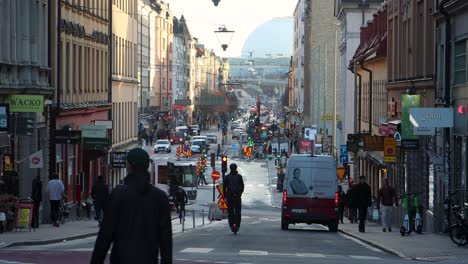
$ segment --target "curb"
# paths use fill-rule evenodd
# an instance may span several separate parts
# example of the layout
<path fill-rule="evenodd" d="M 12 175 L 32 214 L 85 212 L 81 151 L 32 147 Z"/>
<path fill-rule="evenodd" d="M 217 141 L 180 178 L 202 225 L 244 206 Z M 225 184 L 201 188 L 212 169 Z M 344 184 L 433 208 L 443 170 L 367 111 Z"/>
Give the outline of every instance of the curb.
<path fill-rule="evenodd" d="M 94 232 L 90 233 L 86 233 L 72 236 L 68 237 L 52 239 L 48 240 L 32 241 L 25 241 L 13 242 L 4 246 L 3 248 L 15 247 L 20 246 L 31 246 L 44 245 L 58 243 L 64 241 L 68 241 L 81 239 L 94 236 L 97 235 L 97 232 Z"/>
<path fill-rule="evenodd" d="M 350 232 L 345 231 L 341 229 L 337 230 L 343 234 L 358 240 L 368 245 L 376 248 L 382 251 L 395 256 L 399 257 L 403 259 L 412 259 L 403 253 L 397 250 L 391 248 L 385 247 L 368 239 L 361 237 Z"/>

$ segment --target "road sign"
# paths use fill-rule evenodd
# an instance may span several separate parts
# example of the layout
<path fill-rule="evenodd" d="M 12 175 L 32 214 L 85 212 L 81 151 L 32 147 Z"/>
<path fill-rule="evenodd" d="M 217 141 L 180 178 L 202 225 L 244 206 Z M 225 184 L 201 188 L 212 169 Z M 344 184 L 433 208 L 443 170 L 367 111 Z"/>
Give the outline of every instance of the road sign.
<path fill-rule="evenodd" d="M 336 169 L 337 173 L 337 176 L 340 181 L 341 181 L 345 178 L 346 172 L 346 168 L 342 167 Z"/>
<path fill-rule="evenodd" d="M 384 162 L 396 162 L 396 139 L 393 137 L 385 137 L 384 140 Z"/>
<path fill-rule="evenodd" d="M 348 155 L 347 145 L 340 145 L 340 155 Z"/>
<path fill-rule="evenodd" d="M 401 146 L 401 136 L 399 132 L 396 132 L 394 135 L 394 136 L 396 140 L 396 146 Z"/>
<path fill-rule="evenodd" d="M 224 198 L 225 197 L 220 197 L 220 198 L 217 203 L 220 209 L 223 210 L 227 210 L 228 208 L 227 204 Z"/>
<path fill-rule="evenodd" d="M 219 180 L 221 175 L 220 172 L 215 170 L 215 172 L 214 170 L 211 174 L 212 179 L 216 181 L 217 180 Z"/>
<path fill-rule="evenodd" d="M 219 184 L 217 186 L 216 184 L 216 189 L 217 189 L 220 195 L 220 196 L 224 197 L 223 188 L 223 186 Z"/>
<path fill-rule="evenodd" d="M 340 155 L 340 162 L 343 163 L 348 163 L 348 155 Z"/>
<path fill-rule="evenodd" d="M 237 144 L 232 144 L 231 150 L 232 149 L 234 151 L 238 149 L 238 148 Z"/>

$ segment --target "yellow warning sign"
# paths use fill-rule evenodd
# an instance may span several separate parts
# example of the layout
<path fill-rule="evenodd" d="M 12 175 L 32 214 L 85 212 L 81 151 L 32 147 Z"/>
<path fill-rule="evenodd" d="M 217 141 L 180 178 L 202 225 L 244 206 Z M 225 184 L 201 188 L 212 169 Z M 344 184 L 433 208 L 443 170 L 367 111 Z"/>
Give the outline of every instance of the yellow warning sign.
<path fill-rule="evenodd" d="M 216 185 L 216 187 L 220 195 L 220 196 L 224 197 L 223 188 L 224 187 L 220 184 L 218 185 Z"/>
<path fill-rule="evenodd" d="M 225 197 L 221 197 L 218 201 L 217 203 L 220 209 L 225 210 L 227 210 L 228 209 L 227 204 L 227 203 L 224 198 Z"/>
<path fill-rule="evenodd" d="M 341 181 L 343 180 L 346 174 L 346 169 L 344 168 L 337 168 L 336 170 L 338 179 Z"/>

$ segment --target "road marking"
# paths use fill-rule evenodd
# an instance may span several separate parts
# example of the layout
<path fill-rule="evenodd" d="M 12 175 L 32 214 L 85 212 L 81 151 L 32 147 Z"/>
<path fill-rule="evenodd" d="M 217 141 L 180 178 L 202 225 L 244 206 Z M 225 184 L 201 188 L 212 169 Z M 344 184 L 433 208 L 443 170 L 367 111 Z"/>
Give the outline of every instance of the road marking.
<path fill-rule="evenodd" d="M 247 250 L 240 250 L 239 254 L 242 255 L 249 255 L 264 256 L 268 255 L 268 252 L 267 251 L 263 251 Z"/>
<path fill-rule="evenodd" d="M 364 247 L 372 251 L 376 252 L 383 253 L 383 251 L 379 249 L 369 245 L 353 237 L 345 235 L 341 233 L 338 234 L 340 235 L 359 244 Z"/>
<path fill-rule="evenodd" d="M 380 260 L 381 258 L 373 256 L 358 256 L 350 255 L 350 257 L 354 259 L 367 260 Z"/>
<path fill-rule="evenodd" d="M 257 184 L 257 187 L 265 187 L 265 184 Z"/>
<path fill-rule="evenodd" d="M 323 254 L 313 253 L 299 253 L 295 255 L 301 257 L 316 258 L 323 258 L 327 257 Z"/>
<path fill-rule="evenodd" d="M 35 263 L 31 263 L 27 262 L 29 263 L 23 262 L 12 261 L 4 260 L 0 260 L 0 264 L 33 264 Z"/>
<path fill-rule="evenodd" d="M 255 221 L 249 224 L 255 225 L 256 224 L 262 223 L 262 221 Z"/>
<path fill-rule="evenodd" d="M 185 249 L 180 251 L 180 253 L 209 253 L 215 249 L 212 248 L 187 248 Z"/>
<path fill-rule="evenodd" d="M 93 248 L 70 248 L 72 249 L 67 249 L 67 251 L 83 252 L 88 252 L 93 251 Z"/>

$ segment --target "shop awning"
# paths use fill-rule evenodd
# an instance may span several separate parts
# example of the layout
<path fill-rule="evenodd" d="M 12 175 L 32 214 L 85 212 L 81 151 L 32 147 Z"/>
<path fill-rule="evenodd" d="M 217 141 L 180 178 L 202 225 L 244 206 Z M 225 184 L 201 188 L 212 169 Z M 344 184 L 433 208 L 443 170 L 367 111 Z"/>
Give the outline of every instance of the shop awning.
<path fill-rule="evenodd" d="M 384 161 L 384 156 L 383 151 L 368 151 L 366 154 L 366 159 L 373 162 L 374 163 L 378 166 L 383 166 L 385 165 L 383 159 Z"/>

